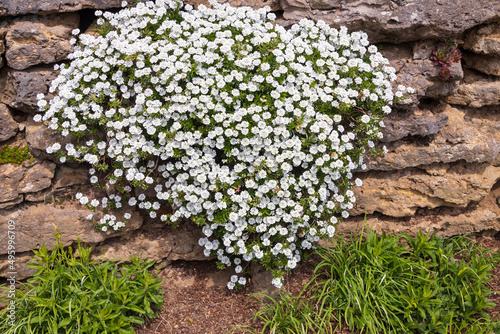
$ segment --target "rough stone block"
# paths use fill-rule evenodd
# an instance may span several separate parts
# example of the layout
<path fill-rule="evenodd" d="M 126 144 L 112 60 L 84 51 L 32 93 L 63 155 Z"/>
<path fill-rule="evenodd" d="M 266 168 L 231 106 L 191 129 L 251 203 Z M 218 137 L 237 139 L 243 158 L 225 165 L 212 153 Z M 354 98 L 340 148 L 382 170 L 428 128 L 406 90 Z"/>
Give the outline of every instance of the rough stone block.
<path fill-rule="evenodd" d="M 7 48 L 5 56 L 7 61 L 8 66 L 16 70 L 23 70 L 34 65 L 55 63 L 67 59 L 68 54 L 72 52 L 73 47 L 70 43 L 72 30 L 77 28 L 79 24 L 79 16 L 75 13 L 35 17 L 35 19 L 17 21 L 8 28 L 5 37 Z"/>
<path fill-rule="evenodd" d="M 27 169 L 25 173 L 23 178 L 16 188 L 19 193 L 34 193 L 39 191 L 50 187 L 53 176 L 54 178 L 54 173 L 56 165 L 53 163 L 47 161 L 37 164 Z"/>
<path fill-rule="evenodd" d="M 475 165 L 468 165 L 461 162 L 447 169 L 445 175 L 432 175 L 420 170 L 413 169 L 385 172 L 370 172 L 364 175 L 360 175 L 363 180 L 363 186 L 354 188 L 357 203 L 351 213 L 355 215 L 378 212 L 388 216 L 397 217 L 413 216 L 418 208 L 431 209 L 444 206 L 466 208 L 471 202 L 479 202 L 488 195 L 492 187 L 500 178 L 500 168 L 485 164 Z"/>
<path fill-rule="evenodd" d="M 491 23 L 491 24 L 478 28 L 473 29 L 470 33 L 467 34 L 464 46 L 465 49 L 470 50 L 476 53 L 484 54 L 489 55 L 500 56 L 500 25 L 497 23 Z"/>
<path fill-rule="evenodd" d="M 410 217 L 401 218 L 391 217 L 380 214 L 368 215 L 365 222 L 365 216 L 354 216 L 337 225 L 336 233 L 343 235 L 348 235 L 352 232 L 361 232 L 361 230 L 373 229 L 379 233 L 384 232 L 398 235 L 404 233 L 415 235 L 420 231 L 424 233 L 435 233 L 444 237 L 448 237 L 473 233 L 478 233 L 486 231 L 500 231 L 500 206 L 496 203 L 496 199 L 500 194 L 500 187 L 491 191 L 490 194 L 475 206 L 470 208 L 439 208 L 423 211 Z"/>
<path fill-rule="evenodd" d="M 62 12 L 72 12 L 87 8 L 98 9 L 103 9 L 116 8 L 120 7 L 121 0 L 2 0 L 0 3 L 0 16 L 15 16 L 27 14 L 49 13 Z"/>
<path fill-rule="evenodd" d="M 456 89 L 453 95 L 447 96 L 446 101 L 451 104 L 465 105 L 477 108 L 492 105 L 500 105 L 500 78 L 489 80 L 484 80 L 468 84 L 460 84 Z"/>
<path fill-rule="evenodd" d="M 47 147 L 51 146 L 56 143 L 60 143 L 63 148 L 67 143 L 76 143 L 76 139 L 69 136 L 64 137 L 56 131 L 50 129 L 42 123 L 35 122 L 30 118 L 26 123 L 25 135 L 31 154 L 41 159 L 48 159 L 59 163 L 59 159 L 55 155 L 46 153 Z"/>
<path fill-rule="evenodd" d="M 460 1 L 428 0 L 413 1 L 407 0 L 396 1 L 376 0 L 342 1 L 342 8 L 335 8 L 325 11 L 314 10 L 316 0 L 307 0 L 305 4 L 301 5 L 302 1 L 292 0 L 281 0 L 280 4 L 284 11 L 283 19 L 279 20 L 280 24 L 287 26 L 297 23 L 304 17 L 317 20 L 322 19 L 328 24 L 336 27 L 345 26 L 351 31 L 362 30 L 367 32 L 372 43 L 381 42 L 399 43 L 427 39 L 435 39 L 452 38 L 478 25 L 497 20 L 500 9 L 500 2 L 488 0 L 464 0 Z"/>
<path fill-rule="evenodd" d="M 385 127 L 382 130 L 383 135 L 382 142 L 393 142 L 408 136 L 427 136 L 436 134 L 448 123 L 448 116 L 443 113 L 434 114 L 428 110 L 415 110 L 410 112 L 394 112 L 387 116 L 384 120 Z"/>
<path fill-rule="evenodd" d="M 89 180 L 89 176 L 88 169 L 82 168 L 77 168 L 65 166 L 61 166 L 56 175 L 54 182 L 54 190 L 56 190 L 68 187 L 75 185 L 81 185 L 87 183 Z"/>
<path fill-rule="evenodd" d="M 13 137 L 17 134 L 19 128 L 19 124 L 14 120 L 8 108 L 4 103 L 0 103 L 0 141 L 4 141 L 9 139 Z"/>
<path fill-rule="evenodd" d="M 475 117 L 472 110 L 460 110 L 446 104 L 442 113 L 448 117 L 448 122 L 432 139 L 429 143 L 424 143 L 399 141 L 386 144 L 389 152 L 380 157 L 373 157 L 366 162 L 368 170 L 393 170 L 432 164 L 437 163 L 448 163 L 463 160 L 469 163 L 480 163 L 485 162 L 497 165 L 494 161 L 499 160 L 500 146 L 500 134 L 497 117 L 487 117 L 481 120 Z M 493 116 L 497 113 L 493 111 Z"/>
<path fill-rule="evenodd" d="M 491 75 L 500 76 L 500 56 L 492 56 L 475 54 L 469 53 L 465 53 L 463 58 L 467 66 L 474 69 L 486 74 Z"/>
<path fill-rule="evenodd" d="M 0 188 L 0 203 L 9 202 L 18 199 L 19 196 L 18 185 L 24 176 L 25 168 L 24 166 L 10 163 L 0 165 L 0 184 L 2 185 Z"/>
<path fill-rule="evenodd" d="M 57 76 L 57 72 L 50 68 L 44 67 L 36 67 L 22 71 L 18 71 L 11 69 L 9 69 L 2 74 L 0 81 L 0 91 L 1 92 L 0 100 L 11 107 L 28 113 L 38 113 L 38 104 L 37 94 L 42 93 L 47 94 L 49 88 L 51 83 Z"/>
<path fill-rule="evenodd" d="M 133 212 L 132 217 L 122 231 L 109 231 L 105 233 L 96 230 L 86 218 L 91 212 L 82 205 L 65 201 L 64 205 L 58 206 L 49 204 L 39 203 L 35 205 L 25 206 L 10 210 L 4 210 L 0 212 L 0 228 L 6 232 L 8 221 L 12 220 L 16 222 L 16 252 L 24 252 L 41 247 L 44 242 L 48 248 L 51 248 L 55 240 L 54 235 L 58 229 L 61 236 L 61 241 L 65 246 L 69 246 L 79 238 L 82 242 L 91 243 L 97 243 L 109 238 L 119 236 L 128 232 L 139 228 L 142 224 L 142 218 L 137 212 Z M 7 254 L 7 243 L 3 243 L 0 247 L 0 254 Z"/>

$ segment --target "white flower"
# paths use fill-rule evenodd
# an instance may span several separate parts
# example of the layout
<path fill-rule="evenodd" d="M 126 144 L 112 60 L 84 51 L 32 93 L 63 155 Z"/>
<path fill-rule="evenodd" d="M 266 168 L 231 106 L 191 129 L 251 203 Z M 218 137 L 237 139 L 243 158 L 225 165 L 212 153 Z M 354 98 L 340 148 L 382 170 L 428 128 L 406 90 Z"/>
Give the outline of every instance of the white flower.
<path fill-rule="evenodd" d="M 35 115 L 34 121 L 43 121 L 64 136 L 79 135 L 78 143 L 47 147 L 47 152 L 89 163 L 100 171 L 91 171 L 91 183 L 98 187 L 104 184 L 109 195 L 100 201 L 103 208 L 121 207 L 124 202 L 148 211 L 151 218 L 176 224 L 187 220 L 198 221 L 206 237 L 199 240 L 206 256 L 214 255 L 226 266 L 235 265 L 237 274 L 242 272 L 241 260 L 259 262 L 272 256 L 276 263 L 275 271 L 293 269 L 300 260 L 301 252 L 326 235 L 333 235 L 339 207 L 343 218 L 356 201 L 350 187 L 363 183 L 352 175 L 357 168 L 366 169 L 361 153 L 374 146 L 379 138 L 382 114 L 390 112 L 393 99 L 412 89 L 405 88 L 393 93 L 391 83 L 395 78 L 395 72 L 362 32 L 348 33 L 346 28 L 333 29 L 324 22 L 315 22 L 305 19 L 287 30 L 269 21 L 276 18 L 268 9 L 235 9 L 226 4 L 211 3 L 212 9 L 200 5 L 197 11 L 187 5 L 177 14 L 175 0 L 146 1 L 114 13 L 97 11 L 99 26 L 106 21 L 111 29 L 105 36 L 96 37 L 73 31 L 78 41 L 68 63 L 54 67 L 60 73 L 48 90 L 54 97 L 46 103 L 44 93 L 37 96 L 41 115 Z M 112 218 L 99 220 L 102 231 L 121 229 L 125 223 Z M 228 284 L 229 289 L 246 283 L 245 278 L 235 275 Z M 173 210 L 172 214 L 159 214 L 169 201 Z M 279 277 L 272 280 L 275 286 L 282 287 L 283 279 Z M 80 194 L 76 198 L 86 205 L 89 199 Z M 130 213 L 125 213 L 124 220 L 131 219 Z M 89 203 L 99 205 L 96 199 Z"/>
<path fill-rule="evenodd" d="M 281 289 L 282 285 L 282 279 L 281 277 L 277 277 L 272 280 L 272 284 L 278 289 Z"/>

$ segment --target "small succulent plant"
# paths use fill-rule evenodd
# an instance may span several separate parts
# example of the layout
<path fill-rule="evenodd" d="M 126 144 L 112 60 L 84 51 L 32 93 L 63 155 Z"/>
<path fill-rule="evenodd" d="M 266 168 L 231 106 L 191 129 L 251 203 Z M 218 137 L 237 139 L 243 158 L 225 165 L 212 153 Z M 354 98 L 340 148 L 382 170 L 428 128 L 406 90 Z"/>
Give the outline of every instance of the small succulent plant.
<path fill-rule="evenodd" d="M 453 63 L 460 63 L 462 55 L 459 49 L 457 48 L 455 42 L 448 41 L 440 44 L 439 43 L 433 51 L 433 55 L 429 58 L 434 61 L 434 65 L 438 65 L 442 67 L 439 72 L 440 77 L 444 79 L 448 79 L 451 75 L 450 68 L 446 68 Z"/>
<path fill-rule="evenodd" d="M 444 79 L 448 79 L 451 75 L 451 72 L 449 68 L 447 67 L 442 67 L 439 72 L 439 76 Z"/>

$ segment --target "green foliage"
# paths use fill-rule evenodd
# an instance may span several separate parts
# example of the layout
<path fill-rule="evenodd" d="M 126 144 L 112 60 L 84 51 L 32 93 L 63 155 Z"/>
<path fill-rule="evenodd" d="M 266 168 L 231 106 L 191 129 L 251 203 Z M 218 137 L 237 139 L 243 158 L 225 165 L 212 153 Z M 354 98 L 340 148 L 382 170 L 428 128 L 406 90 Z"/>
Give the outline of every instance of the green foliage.
<path fill-rule="evenodd" d="M 33 161 L 33 158 L 29 152 L 28 147 L 24 147 L 14 146 L 11 147 L 6 144 L 0 148 L 0 164 L 14 163 L 15 164 L 22 164 L 25 160 Z"/>
<path fill-rule="evenodd" d="M 17 291 L 15 321 L 14 327 L 8 323 L 7 309 L 0 311 L 0 332 L 6 334 L 82 333 L 100 333 L 134 334 L 131 324 L 141 324 L 156 316 L 155 309 L 161 308 L 163 300 L 160 280 L 153 277 L 148 271 L 155 263 L 136 257 L 131 257 L 131 263 L 123 266 L 120 270 L 114 262 L 97 263 L 90 261 L 91 248 L 85 248 L 78 244 L 78 257 L 74 255 L 72 248 L 64 249 L 59 237 L 52 252 L 43 245 L 41 249 L 35 252 L 35 263 L 27 265 L 37 270 L 33 277 Z"/>
<path fill-rule="evenodd" d="M 448 239 L 420 233 L 415 237 L 404 235 L 400 237 L 368 232 L 366 238 L 356 237 L 349 240 L 340 237 L 333 248 L 321 248 L 316 252 L 322 260 L 315 269 L 315 276 L 305 287 L 299 296 L 282 295 L 257 313 L 255 317 L 264 323 L 263 334 L 267 329 L 272 333 L 333 333 L 333 323 L 339 326 L 346 325 L 351 329 L 363 333 L 471 333 L 489 333 L 500 329 L 500 325 L 491 320 L 485 309 L 495 305 L 486 299 L 491 292 L 487 287 L 487 282 L 491 281 L 492 265 L 498 265 L 498 254 L 490 252 L 466 237 Z"/>

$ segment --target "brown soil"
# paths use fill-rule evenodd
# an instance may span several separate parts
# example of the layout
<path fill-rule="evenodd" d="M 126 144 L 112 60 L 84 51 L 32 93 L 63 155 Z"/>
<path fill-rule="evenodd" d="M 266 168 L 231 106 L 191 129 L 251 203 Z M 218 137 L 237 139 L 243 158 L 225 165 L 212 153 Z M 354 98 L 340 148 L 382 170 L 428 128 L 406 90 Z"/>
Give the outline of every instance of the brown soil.
<path fill-rule="evenodd" d="M 156 320 L 135 329 L 137 334 L 193 334 L 260 333 L 262 326 L 259 321 L 253 319 L 254 314 L 260 307 L 260 302 L 252 295 L 253 291 L 251 285 L 236 291 L 230 291 L 225 287 L 232 273 L 228 271 L 221 271 L 217 269 L 214 261 L 200 261 L 194 262 L 176 261 L 160 271 L 159 276 L 164 279 L 163 287 L 165 292 L 163 308 Z M 305 283 L 312 277 L 313 269 L 316 260 L 310 259 L 302 262 L 287 278 L 283 289 L 287 292 L 297 295 Z M 493 279 L 489 284 L 489 288 L 495 292 L 490 295 L 490 300 L 498 305 L 487 311 L 495 319 L 500 319 L 500 264 L 493 272 Z M 500 251 L 500 240 L 492 237 L 478 237 L 477 241 L 493 251 Z M 352 334 L 352 332 L 341 330 L 331 334 Z"/>

